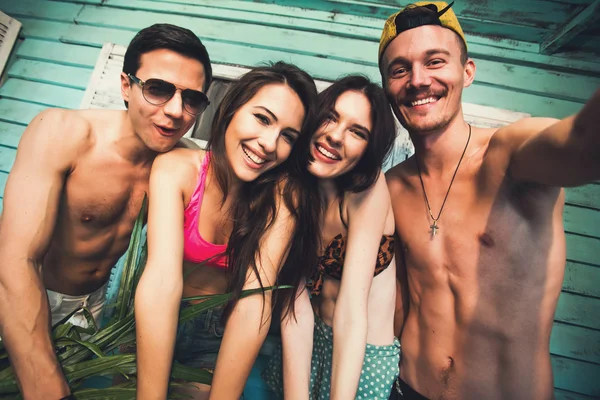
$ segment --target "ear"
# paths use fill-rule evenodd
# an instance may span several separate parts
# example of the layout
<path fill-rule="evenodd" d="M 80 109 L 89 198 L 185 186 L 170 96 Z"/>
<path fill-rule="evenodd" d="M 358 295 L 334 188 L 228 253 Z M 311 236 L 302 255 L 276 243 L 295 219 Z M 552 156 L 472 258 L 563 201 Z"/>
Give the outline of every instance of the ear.
<path fill-rule="evenodd" d="M 121 73 L 120 77 L 121 83 L 121 91 L 122 97 L 124 101 L 129 102 L 131 86 L 131 82 L 129 78 L 126 73 L 122 72 Z"/>
<path fill-rule="evenodd" d="M 465 64 L 464 69 L 464 83 L 463 87 L 465 87 L 465 88 L 470 86 L 474 80 L 476 71 L 476 66 L 474 61 L 470 58 L 469 57 Z"/>

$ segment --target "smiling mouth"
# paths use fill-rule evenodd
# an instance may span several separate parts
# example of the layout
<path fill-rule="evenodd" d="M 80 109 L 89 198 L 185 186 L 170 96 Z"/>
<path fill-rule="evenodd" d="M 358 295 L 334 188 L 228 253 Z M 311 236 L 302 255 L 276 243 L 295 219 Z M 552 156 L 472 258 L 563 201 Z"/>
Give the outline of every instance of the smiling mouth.
<path fill-rule="evenodd" d="M 251 150 L 244 146 L 242 146 L 242 149 L 247 158 L 254 163 L 260 165 L 264 164 L 267 160 L 263 158 L 262 158 L 255 153 L 251 151 Z"/>
<path fill-rule="evenodd" d="M 404 104 L 410 107 L 414 107 L 428 104 L 437 102 L 437 101 L 441 98 L 432 96 L 427 98 L 410 101 Z"/>
<path fill-rule="evenodd" d="M 315 144 L 315 148 L 324 156 L 332 160 L 337 161 L 341 160 L 341 157 L 337 156 L 326 149 L 320 145 L 319 144 Z"/>

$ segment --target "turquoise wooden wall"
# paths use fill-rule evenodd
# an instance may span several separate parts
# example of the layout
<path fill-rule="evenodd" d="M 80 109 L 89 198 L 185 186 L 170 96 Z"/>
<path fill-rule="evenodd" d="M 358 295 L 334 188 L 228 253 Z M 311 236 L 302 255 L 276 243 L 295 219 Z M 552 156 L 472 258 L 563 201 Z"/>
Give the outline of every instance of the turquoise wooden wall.
<path fill-rule="evenodd" d="M 35 114 L 48 107 L 78 108 L 102 45 L 108 41 L 126 46 L 137 30 L 157 22 L 169 22 L 190 28 L 203 39 L 214 62 L 248 66 L 252 66 L 271 60 L 284 60 L 295 63 L 318 78 L 331 80 L 343 74 L 361 72 L 379 81 L 376 63 L 378 40 L 384 17 L 390 8 L 362 8 L 349 1 L 271 1 L 261 2 L 222 0 L 83 0 L 75 1 L 21 0 L 0 0 L 0 9 L 23 22 L 22 38 L 13 55 L 6 80 L 0 89 L 0 198 L 14 158 L 20 135 Z M 600 184 L 591 184 L 568 190 L 564 218 L 567 235 L 568 258 L 563 290 L 557 309 L 551 344 L 557 399 L 588 399 L 600 396 Z M 509 38 L 493 38 L 470 34 L 468 38 L 470 52 L 478 66 L 475 85 L 465 91 L 464 101 L 529 113 L 535 116 L 563 117 L 577 112 L 600 84 L 600 57 L 577 54 L 541 55 L 535 43 Z M 535 34 L 532 28 L 523 33 Z"/>

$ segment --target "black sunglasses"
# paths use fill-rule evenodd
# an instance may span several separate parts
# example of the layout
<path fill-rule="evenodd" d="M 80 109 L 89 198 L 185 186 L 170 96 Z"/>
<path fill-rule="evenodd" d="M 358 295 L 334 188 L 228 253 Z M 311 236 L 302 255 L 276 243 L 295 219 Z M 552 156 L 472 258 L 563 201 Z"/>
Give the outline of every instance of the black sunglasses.
<path fill-rule="evenodd" d="M 174 95 L 178 89 L 174 84 L 163 80 L 153 78 L 144 81 L 132 74 L 126 74 L 131 80 L 140 85 L 144 99 L 149 103 L 158 106 L 167 103 Z M 206 109 L 210 102 L 206 94 L 200 91 L 189 89 L 184 89 L 180 91 L 184 110 L 190 114 L 197 115 L 201 113 Z"/>

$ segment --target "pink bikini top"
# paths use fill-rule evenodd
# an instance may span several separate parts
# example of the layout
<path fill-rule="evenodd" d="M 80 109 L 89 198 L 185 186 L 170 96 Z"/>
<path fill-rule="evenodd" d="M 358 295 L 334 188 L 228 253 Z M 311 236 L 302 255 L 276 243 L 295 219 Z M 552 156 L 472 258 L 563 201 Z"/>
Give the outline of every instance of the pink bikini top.
<path fill-rule="evenodd" d="M 201 237 L 198 226 L 198 222 L 205 186 L 206 177 L 211 154 L 207 153 L 200 168 L 198 182 L 188 205 L 184 211 L 184 260 L 195 263 L 202 263 L 219 268 L 227 268 L 227 258 L 224 254 L 228 245 L 216 245 L 205 240 Z"/>

